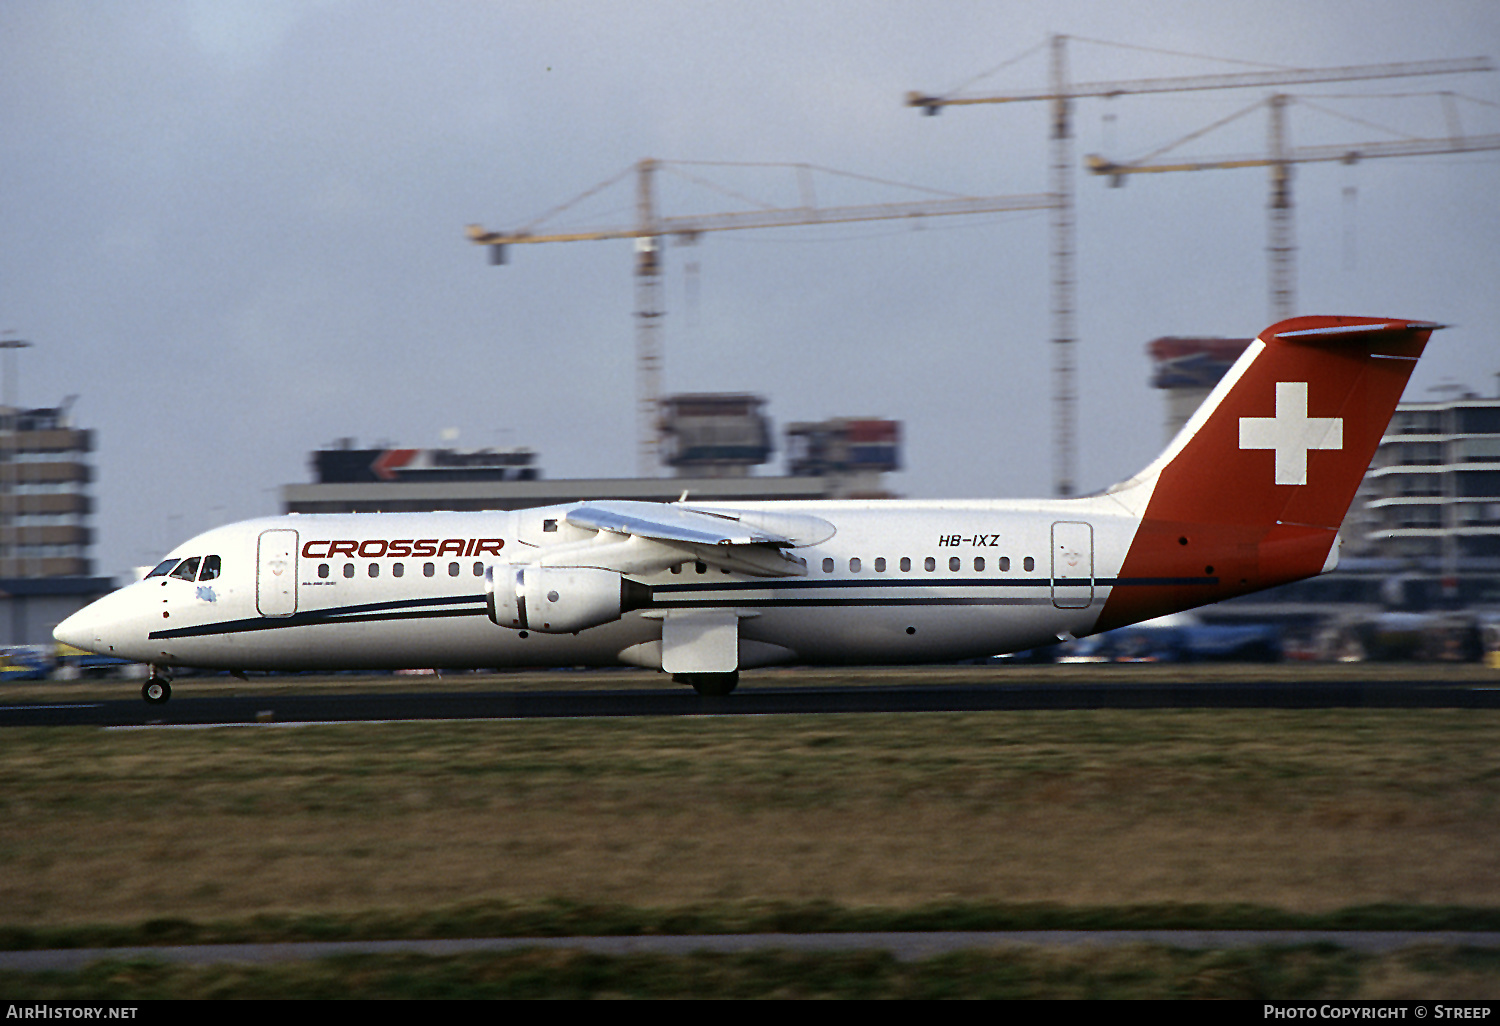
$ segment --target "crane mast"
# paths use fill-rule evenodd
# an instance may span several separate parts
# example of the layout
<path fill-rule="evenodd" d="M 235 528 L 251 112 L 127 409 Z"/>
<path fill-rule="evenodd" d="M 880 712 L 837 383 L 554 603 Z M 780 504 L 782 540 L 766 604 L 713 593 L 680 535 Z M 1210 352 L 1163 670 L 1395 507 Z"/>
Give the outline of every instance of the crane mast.
<path fill-rule="evenodd" d="M 1069 497 L 1076 491 L 1076 244 L 1076 220 L 1074 210 L 1072 122 L 1072 99 L 1068 88 L 1065 37 L 1057 34 L 1051 40 L 1052 132 L 1051 146 L 1052 236 L 1053 398 L 1055 495 Z"/>
<path fill-rule="evenodd" d="M 662 363 L 661 327 L 664 314 L 660 235 L 656 233 L 656 207 L 654 189 L 655 160 L 640 161 L 637 188 L 637 223 L 654 233 L 635 238 L 637 372 L 636 407 L 637 433 L 637 474 L 642 477 L 652 476 L 657 462 L 659 434 L 658 417 Z"/>

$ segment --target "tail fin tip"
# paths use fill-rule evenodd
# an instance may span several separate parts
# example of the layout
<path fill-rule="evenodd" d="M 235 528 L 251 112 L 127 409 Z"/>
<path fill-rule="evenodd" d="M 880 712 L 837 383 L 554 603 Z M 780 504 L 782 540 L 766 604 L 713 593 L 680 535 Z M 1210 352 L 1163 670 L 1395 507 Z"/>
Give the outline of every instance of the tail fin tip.
<path fill-rule="evenodd" d="M 1325 342 L 1351 341 L 1376 335 L 1411 332 L 1429 332 L 1442 329 L 1448 326 L 1435 322 L 1401 319 L 1319 316 L 1304 316 L 1281 321 L 1266 330 L 1261 337 L 1288 341 Z"/>

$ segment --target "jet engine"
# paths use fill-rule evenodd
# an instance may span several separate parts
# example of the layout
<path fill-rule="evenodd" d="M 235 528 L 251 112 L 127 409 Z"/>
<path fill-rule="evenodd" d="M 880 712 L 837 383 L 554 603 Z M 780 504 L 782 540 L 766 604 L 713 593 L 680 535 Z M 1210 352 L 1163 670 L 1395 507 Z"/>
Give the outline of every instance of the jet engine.
<path fill-rule="evenodd" d="M 489 618 L 499 626 L 555 634 L 572 633 L 617 620 L 626 612 L 649 604 L 652 592 L 648 586 L 626 579 L 616 571 L 583 567 L 542 567 L 501 564 L 488 567 L 485 573 L 486 602 Z"/>

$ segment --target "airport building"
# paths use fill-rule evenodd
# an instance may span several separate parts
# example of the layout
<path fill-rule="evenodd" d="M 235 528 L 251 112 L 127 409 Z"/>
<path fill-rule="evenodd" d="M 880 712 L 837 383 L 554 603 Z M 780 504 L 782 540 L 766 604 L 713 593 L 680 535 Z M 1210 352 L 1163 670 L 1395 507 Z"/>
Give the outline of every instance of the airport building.
<path fill-rule="evenodd" d="M 1164 441 L 1169 442 L 1208 396 L 1213 388 L 1253 340 L 1246 338 L 1189 337 L 1168 336 L 1155 339 L 1146 346 L 1153 365 L 1151 386 L 1163 391 L 1165 410 Z"/>
<path fill-rule="evenodd" d="M 69 404 L 48 408 L 0 407 L 0 645 L 42 645 L 51 643 L 51 629 L 57 622 L 114 587 L 112 580 L 93 576 L 92 529 L 93 500 L 91 496 L 93 432 L 72 425 Z"/>
<path fill-rule="evenodd" d="M 837 418 L 829 421 L 791 423 L 787 429 L 787 456 L 789 473 L 795 477 L 814 477 L 830 479 L 832 487 L 843 497 L 860 498 L 891 498 L 884 486 L 883 474 L 900 469 L 900 423 L 892 420 L 869 418 Z"/>
<path fill-rule="evenodd" d="M 1362 488 L 1366 541 L 1385 554 L 1443 567 L 1449 573 L 1477 563 L 1500 565 L 1500 398 L 1484 398 L 1468 393 L 1454 399 L 1402 403 L 1394 416 Z"/>
<path fill-rule="evenodd" d="M 676 394 L 662 401 L 659 422 L 662 463 L 672 468 L 677 477 L 745 478 L 751 475 L 754 467 L 768 463 L 774 448 L 771 421 L 763 411 L 765 400 L 758 396 L 733 393 Z"/>
<path fill-rule="evenodd" d="M 734 393 L 672 395 L 662 402 L 662 460 L 676 476 L 651 478 L 545 479 L 532 449 L 434 449 L 358 448 L 350 438 L 312 454 L 313 483 L 282 486 L 283 508 L 289 513 L 509 510 L 595 499 L 628 499 L 672 503 L 686 493 L 691 501 L 716 502 L 896 497 L 886 487 L 883 474 L 899 468 L 899 422 L 874 418 L 848 418 L 793 424 L 788 428 L 789 476 L 756 476 L 752 470 L 769 462 L 774 451 L 772 427 L 761 397 Z"/>

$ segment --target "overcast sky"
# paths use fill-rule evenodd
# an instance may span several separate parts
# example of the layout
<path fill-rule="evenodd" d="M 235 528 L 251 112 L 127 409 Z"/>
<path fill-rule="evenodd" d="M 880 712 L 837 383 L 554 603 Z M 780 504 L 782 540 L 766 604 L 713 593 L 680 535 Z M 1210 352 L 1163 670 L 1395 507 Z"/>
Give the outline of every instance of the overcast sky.
<path fill-rule="evenodd" d="M 97 567 L 117 576 L 215 523 L 278 511 L 279 486 L 310 479 L 306 454 L 342 436 L 413 446 L 530 445 L 549 478 L 634 474 L 634 292 L 629 241 L 516 246 L 499 269 L 462 235 L 465 224 L 515 228 L 648 157 L 680 161 L 811 164 L 951 193 L 1004 196 L 1048 189 L 1045 105 L 961 106 L 928 118 L 902 104 L 906 91 L 992 93 L 1047 84 L 1047 36 L 1067 33 L 1074 81 L 1500 55 L 1500 5 L 1490 0 L 1317 0 L 1077 2 L 478 2 L 8 0 L 0 6 L 0 323 L 35 345 L 20 355 L 20 401 L 48 406 L 76 393 L 76 423 L 97 430 Z M 776 422 L 867 414 L 903 420 L 907 468 L 890 482 L 910 497 L 1048 495 L 1052 482 L 1048 213 L 1043 212 L 719 233 L 666 249 L 665 391 L 757 391 Z M 1266 171 L 1138 176 L 1121 189 L 1078 173 L 1079 488 L 1090 491 L 1132 474 L 1162 445 L 1162 406 L 1142 347 L 1160 334 L 1251 336 L 1270 323 L 1266 268 Z M 1494 395 L 1500 364 L 1500 153 L 1304 165 L 1295 172 L 1299 312 L 1402 316 L 1450 322 L 1418 369 L 1408 399 L 1451 381 Z M 1467 132 L 1500 133 L 1500 73 L 1295 87 L 1290 141 L 1302 145 L 1446 135 L 1445 89 Z M 1079 101 L 1076 153 L 1136 158 L 1265 98 L 1264 89 Z M 800 203 L 797 176 L 775 168 L 687 167 L 689 174 L 768 204 Z M 1258 111 L 1176 152 L 1210 157 L 1264 150 L 1267 119 Z M 629 176 L 551 225 L 627 225 L 635 216 Z M 669 215 L 743 209 L 745 202 L 667 174 L 661 200 Z M 931 194 L 819 175 L 818 203 L 903 202 Z"/>

